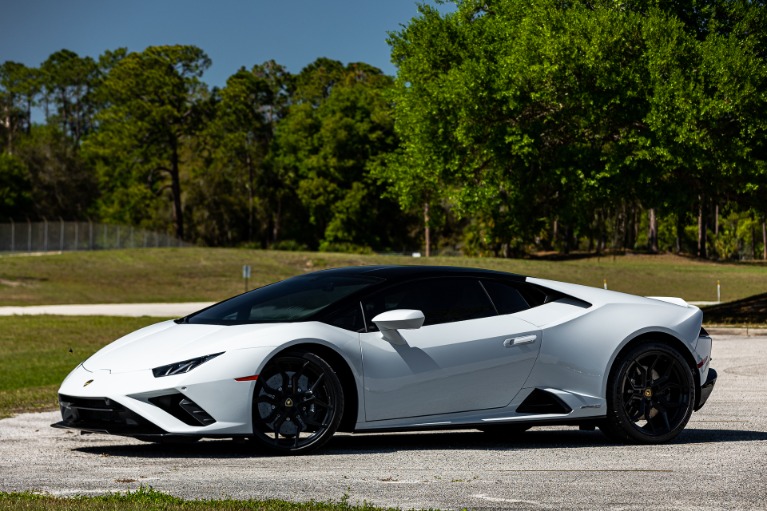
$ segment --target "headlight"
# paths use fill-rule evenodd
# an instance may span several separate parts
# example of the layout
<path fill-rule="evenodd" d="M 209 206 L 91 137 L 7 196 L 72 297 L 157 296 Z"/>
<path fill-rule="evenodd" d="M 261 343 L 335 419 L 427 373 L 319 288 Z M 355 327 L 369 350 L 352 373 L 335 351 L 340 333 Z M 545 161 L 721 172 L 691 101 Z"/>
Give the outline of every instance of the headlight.
<path fill-rule="evenodd" d="M 161 377 L 182 374 L 186 373 L 208 361 L 217 357 L 223 353 L 224 352 L 213 354 L 179 362 L 155 368 L 152 370 L 154 377 Z"/>

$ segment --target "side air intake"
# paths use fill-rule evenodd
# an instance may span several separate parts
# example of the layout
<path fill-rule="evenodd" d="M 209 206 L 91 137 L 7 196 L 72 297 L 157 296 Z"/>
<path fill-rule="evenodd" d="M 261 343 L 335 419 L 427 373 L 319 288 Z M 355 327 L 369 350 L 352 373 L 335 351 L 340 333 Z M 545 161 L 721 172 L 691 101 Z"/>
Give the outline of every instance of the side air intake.
<path fill-rule="evenodd" d="M 191 426 L 207 426 L 216 422 L 214 418 L 210 415 L 198 405 L 190 399 L 179 393 L 172 394 L 154 397 L 149 399 L 150 402 L 184 423 Z"/>
<path fill-rule="evenodd" d="M 517 413 L 534 414 L 566 414 L 571 412 L 572 410 L 561 398 L 550 392 L 536 388 L 530 394 L 516 409 Z"/>

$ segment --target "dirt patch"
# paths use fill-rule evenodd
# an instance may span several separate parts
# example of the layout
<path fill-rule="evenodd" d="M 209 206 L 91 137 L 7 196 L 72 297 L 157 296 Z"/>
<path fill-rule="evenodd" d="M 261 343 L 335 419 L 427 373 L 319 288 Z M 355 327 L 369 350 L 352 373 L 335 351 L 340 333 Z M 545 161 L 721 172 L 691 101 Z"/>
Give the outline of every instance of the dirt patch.
<path fill-rule="evenodd" d="M 711 306 L 703 308 L 704 318 L 707 323 L 726 324 L 767 324 L 767 293 L 763 293 L 735 301 Z"/>
<path fill-rule="evenodd" d="M 8 278 L 4 278 L 0 277 L 0 286 L 4 286 L 13 288 L 26 287 L 34 287 L 38 284 L 42 282 L 46 282 L 50 279 L 46 278 L 27 276 L 17 276 L 19 277 Z"/>

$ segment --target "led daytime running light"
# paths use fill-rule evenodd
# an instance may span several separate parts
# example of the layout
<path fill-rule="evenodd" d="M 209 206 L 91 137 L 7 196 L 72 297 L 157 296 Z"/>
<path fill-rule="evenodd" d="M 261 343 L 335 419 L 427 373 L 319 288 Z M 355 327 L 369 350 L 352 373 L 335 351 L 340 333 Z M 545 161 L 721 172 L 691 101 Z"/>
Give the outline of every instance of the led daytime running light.
<path fill-rule="evenodd" d="M 177 375 L 187 373 L 206 362 L 223 354 L 223 352 L 209 355 L 174 363 L 152 369 L 153 374 L 155 378 Z"/>

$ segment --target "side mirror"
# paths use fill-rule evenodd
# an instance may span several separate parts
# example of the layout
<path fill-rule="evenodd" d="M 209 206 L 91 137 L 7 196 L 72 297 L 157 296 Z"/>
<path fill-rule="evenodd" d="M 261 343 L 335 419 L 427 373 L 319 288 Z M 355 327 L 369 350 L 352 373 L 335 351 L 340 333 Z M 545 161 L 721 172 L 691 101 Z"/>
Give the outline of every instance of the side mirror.
<path fill-rule="evenodd" d="M 390 330 L 413 329 L 418 329 L 423 325 L 425 317 L 423 313 L 419 310 L 401 309 L 397 309 L 384 312 L 371 319 L 381 331 Z"/>

